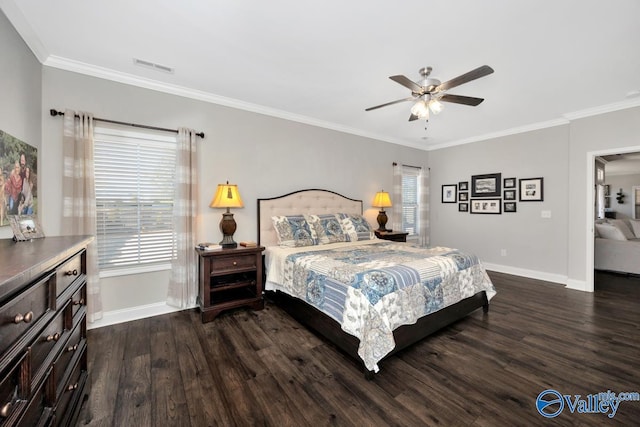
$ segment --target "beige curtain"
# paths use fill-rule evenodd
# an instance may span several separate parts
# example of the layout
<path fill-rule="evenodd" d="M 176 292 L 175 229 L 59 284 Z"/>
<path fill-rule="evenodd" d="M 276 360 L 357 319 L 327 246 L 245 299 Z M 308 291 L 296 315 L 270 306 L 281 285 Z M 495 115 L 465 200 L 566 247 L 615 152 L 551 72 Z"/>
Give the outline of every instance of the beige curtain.
<path fill-rule="evenodd" d="M 61 230 L 63 235 L 96 235 L 96 208 L 94 174 L 94 161 L 93 118 L 91 114 L 66 110 L 64 116 L 63 141 L 63 209 Z M 92 322 L 102 318 L 102 306 L 101 289 L 99 279 L 97 244 L 95 239 L 88 245 L 87 254 L 87 321 Z"/>
<path fill-rule="evenodd" d="M 430 209 L 429 201 L 430 193 L 430 177 L 429 168 L 422 167 L 420 173 L 420 188 L 419 203 L 420 225 L 420 241 L 419 239 L 420 246 L 427 247 L 430 243 L 430 221 L 429 217 Z"/>
<path fill-rule="evenodd" d="M 429 204 L 430 188 L 429 169 L 424 167 L 420 168 L 409 166 L 403 166 L 393 162 L 393 168 L 392 209 L 392 229 L 397 230 L 402 230 L 402 178 L 405 167 L 413 171 L 419 170 L 418 180 L 419 184 L 419 237 L 418 242 L 421 246 L 426 247 L 430 245 L 429 215 L 430 209 Z"/>
<path fill-rule="evenodd" d="M 167 300 L 168 304 L 183 309 L 195 306 L 198 289 L 198 260 L 194 249 L 196 244 L 196 222 L 198 194 L 196 149 L 196 131 L 179 127 L 176 162 L 176 175 L 174 191 L 174 231 L 176 238 L 176 244 L 177 256 L 172 262 Z"/>
<path fill-rule="evenodd" d="M 392 194 L 391 193 L 392 201 L 392 216 L 391 220 L 393 230 L 399 231 L 403 229 L 402 226 L 402 166 L 394 162 L 393 167 Z"/>

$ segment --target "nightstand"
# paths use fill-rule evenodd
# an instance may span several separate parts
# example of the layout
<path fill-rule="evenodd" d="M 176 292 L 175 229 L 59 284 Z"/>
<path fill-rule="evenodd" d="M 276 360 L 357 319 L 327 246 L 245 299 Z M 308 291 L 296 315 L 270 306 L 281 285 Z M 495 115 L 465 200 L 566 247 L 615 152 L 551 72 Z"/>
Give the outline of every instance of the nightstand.
<path fill-rule="evenodd" d="M 198 300 L 201 313 L 202 322 L 209 322 L 224 310 L 247 306 L 257 311 L 264 307 L 263 294 L 263 279 L 262 252 L 266 248 L 262 247 L 247 248 L 239 247 L 232 249 L 219 249 L 210 251 L 195 249 L 199 257 L 199 291 Z"/>
<path fill-rule="evenodd" d="M 406 242 L 406 237 L 407 239 L 408 232 L 401 232 L 389 231 L 381 232 L 376 230 L 375 233 L 376 237 L 386 240 L 398 242 Z"/>

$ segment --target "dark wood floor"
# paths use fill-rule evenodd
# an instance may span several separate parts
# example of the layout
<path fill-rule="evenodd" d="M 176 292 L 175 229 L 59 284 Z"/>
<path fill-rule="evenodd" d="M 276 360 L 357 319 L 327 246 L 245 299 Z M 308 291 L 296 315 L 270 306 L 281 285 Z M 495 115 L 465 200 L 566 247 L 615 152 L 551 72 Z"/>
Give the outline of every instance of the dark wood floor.
<path fill-rule="evenodd" d="M 608 275 L 598 275 L 594 294 L 568 290 L 562 286 L 498 273 L 490 273 L 498 292 L 486 316 L 481 310 L 379 365 L 382 369 L 372 381 L 365 381 L 359 365 L 302 327 L 271 303 L 261 312 L 241 310 L 222 315 L 213 322 L 202 325 L 197 311 L 186 311 L 93 330 L 88 332 L 92 385 L 90 395 L 82 408 L 79 425 L 122 426 L 328 426 L 397 426 L 600 425 L 637 425 L 640 414 L 640 402 L 622 402 L 613 420 L 602 414 L 571 414 L 567 408 L 553 420 L 544 419 L 535 409 L 536 396 L 547 388 L 567 394 L 584 396 L 610 390 L 616 392 L 640 391 L 640 280 Z"/>

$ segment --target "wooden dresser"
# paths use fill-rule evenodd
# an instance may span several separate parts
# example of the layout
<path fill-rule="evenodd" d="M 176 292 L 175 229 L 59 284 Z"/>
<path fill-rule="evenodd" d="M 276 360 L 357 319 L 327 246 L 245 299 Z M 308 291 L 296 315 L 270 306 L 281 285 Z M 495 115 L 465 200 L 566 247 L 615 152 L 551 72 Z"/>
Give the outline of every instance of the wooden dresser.
<path fill-rule="evenodd" d="M 86 247 L 92 238 L 84 236 L 48 237 L 26 242 L 14 242 L 8 239 L 0 241 L 0 426 L 66 426 L 75 424 L 87 385 L 86 300 Z"/>

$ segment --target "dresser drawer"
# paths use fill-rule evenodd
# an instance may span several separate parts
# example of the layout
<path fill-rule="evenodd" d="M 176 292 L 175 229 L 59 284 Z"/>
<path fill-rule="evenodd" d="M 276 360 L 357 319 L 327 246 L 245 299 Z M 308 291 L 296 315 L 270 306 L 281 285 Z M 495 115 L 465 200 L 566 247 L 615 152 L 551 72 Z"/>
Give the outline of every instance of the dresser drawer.
<path fill-rule="evenodd" d="M 243 271 L 255 269 L 257 268 L 257 260 L 258 258 L 254 253 L 246 256 L 240 256 L 240 255 L 225 257 L 215 257 L 211 259 L 211 274 L 226 274 L 238 271 Z"/>
<path fill-rule="evenodd" d="M 31 427 L 45 425 L 47 422 L 51 415 L 51 408 L 47 407 L 46 388 L 46 381 L 40 385 L 38 390 L 33 394 L 30 402 L 25 412 L 22 416 L 17 426 Z"/>
<path fill-rule="evenodd" d="M 54 363 L 52 377 L 57 390 L 59 395 L 64 385 L 65 377 L 65 372 L 68 370 L 76 352 L 81 351 L 86 347 L 86 341 L 84 340 L 82 324 L 78 324 L 72 331 L 68 341 L 64 345 L 62 351 L 57 359 Z"/>
<path fill-rule="evenodd" d="M 82 357 L 78 359 L 74 358 L 77 362 L 69 378 L 60 391 L 60 395 L 55 410 L 55 425 L 63 425 L 67 423 L 71 412 L 67 411 L 73 408 L 69 405 L 73 402 L 79 404 L 80 400 L 78 394 L 83 392 L 87 377 L 87 372 L 83 368 Z M 82 351 L 86 351 L 86 347 L 83 347 Z"/>
<path fill-rule="evenodd" d="M 52 293 L 54 284 L 53 275 L 50 275 L 26 290 L 0 308 L 0 354 L 2 355 L 24 334 L 32 327 L 50 310 L 52 303 Z"/>
<path fill-rule="evenodd" d="M 39 335 L 33 343 L 31 347 L 31 367 L 34 383 L 39 382 L 53 360 L 50 356 L 51 356 L 55 346 L 59 341 L 62 343 L 66 339 L 69 332 L 64 330 L 64 310 L 60 310 L 56 316 Z"/>
<path fill-rule="evenodd" d="M 27 353 L 25 352 L 19 360 L 4 372 L 0 373 L 2 375 L 0 383 L 0 426 L 8 419 L 15 418 L 26 404 L 25 398 L 27 398 L 28 390 L 26 390 L 24 384 L 21 384 L 21 376 L 27 369 L 26 365 Z"/>
<path fill-rule="evenodd" d="M 75 318 L 76 314 L 81 308 L 86 307 L 86 282 L 72 297 L 72 317 Z"/>
<path fill-rule="evenodd" d="M 85 273 L 83 262 L 83 258 L 84 250 L 71 258 L 63 264 L 58 267 L 56 271 L 57 279 L 57 291 L 56 295 L 59 295 L 80 276 Z"/>

